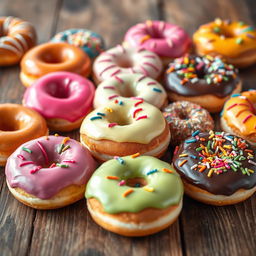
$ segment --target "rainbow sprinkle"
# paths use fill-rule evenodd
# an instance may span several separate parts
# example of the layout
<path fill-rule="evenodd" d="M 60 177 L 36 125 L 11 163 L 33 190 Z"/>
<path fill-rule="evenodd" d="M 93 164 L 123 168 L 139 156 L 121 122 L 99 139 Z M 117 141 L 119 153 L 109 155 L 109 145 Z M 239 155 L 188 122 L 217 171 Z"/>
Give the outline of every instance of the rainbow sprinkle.
<path fill-rule="evenodd" d="M 154 169 L 149 171 L 145 174 L 148 175 L 150 175 L 159 171 L 156 169 Z"/>
<path fill-rule="evenodd" d="M 31 150 L 25 147 L 22 147 L 22 150 L 26 152 L 31 154 L 33 152 Z"/>

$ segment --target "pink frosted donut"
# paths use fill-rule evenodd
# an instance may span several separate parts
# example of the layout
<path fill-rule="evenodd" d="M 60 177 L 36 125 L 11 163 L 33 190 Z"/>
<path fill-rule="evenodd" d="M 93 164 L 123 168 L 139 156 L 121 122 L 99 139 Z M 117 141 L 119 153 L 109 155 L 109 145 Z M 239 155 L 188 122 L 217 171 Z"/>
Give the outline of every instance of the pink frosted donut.
<path fill-rule="evenodd" d="M 165 59 L 169 61 L 174 58 L 180 57 L 186 53 L 189 49 L 191 44 L 191 40 L 188 35 L 181 27 L 162 21 L 153 21 L 149 20 L 144 23 L 141 23 L 131 27 L 126 33 L 124 39 L 130 46 L 140 48 L 144 48 L 157 54 L 165 60 Z"/>
<path fill-rule="evenodd" d="M 120 80 L 118 75 L 125 74 L 130 74 L 139 73 L 154 79 L 158 79 L 162 71 L 162 62 L 159 57 L 155 53 L 148 51 L 144 49 L 137 49 L 133 47 L 128 47 L 119 45 L 106 51 L 97 57 L 93 65 L 93 78 L 96 84 L 98 84 L 104 80 L 114 77 L 116 80 Z"/>
<path fill-rule="evenodd" d="M 48 125 L 50 129 L 58 131 L 70 131 L 79 127 L 83 119 L 92 108 L 92 103 L 95 90 L 94 85 L 87 79 L 73 73 L 67 72 L 55 72 L 46 75 L 40 78 L 30 87 L 26 91 L 24 95 L 23 102 L 24 105 L 35 110 L 45 117 Z"/>
<path fill-rule="evenodd" d="M 12 194 L 21 202 L 34 208 L 43 209 L 51 209 L 66 206 L 84 197 L 85 185 L 91 176 L 96 167 L 96 163 L 89 153 L 89 151 L 76 141 L 67 137 L 55 136 L 43 137 L 25 143 L 18 148 L 8 159 L 5 171 L 8 186 Z"/>

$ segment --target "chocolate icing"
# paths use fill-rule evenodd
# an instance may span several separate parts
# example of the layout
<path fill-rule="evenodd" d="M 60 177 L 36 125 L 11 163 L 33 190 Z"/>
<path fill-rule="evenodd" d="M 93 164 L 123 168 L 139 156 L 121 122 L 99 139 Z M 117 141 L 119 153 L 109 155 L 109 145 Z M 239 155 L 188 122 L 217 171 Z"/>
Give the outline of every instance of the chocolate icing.
<path fill-rule="evenodd" d="M 197 169 L 191 170 L 191 167 L 199 162 L 199 155 L 196 149 L 202 144 L 206 146 L 208 141 L 209 133 L 200 133 L 199 136 L 201 139 L 202 137 L 206 139 L 206 141 L 199 141 L 192 143 L 187 143 L 185 142 L 181 144 L 178 151 L 176 155 L 174 155 L 173 162 L 174 167 L 184 180 L 185 180 L 189 183 L 216 195 L 223 195 L 227 196 L 231 195 L 240 189 L 249 189 L 253 188 L 256 184 L 256 172 L 250 174 L 250 176 L 243 174 L 241 170 L 239 169 L 235 172 L 231 169 L 218 175 L 219 174 L 213 173 L 210 178 L 207 176 L 210 169 L 206 168 L 203 172 L 199 172 Z M 256 171 L 256 166 L 249 163 L 247 159 L 242 162 L 244 168 L 248 168 Z M 178 165 L 185 159 L 188 161 L 181 167 Z M 188 154 L 189 157 L 179 157 L 180 154 L 184 154 Z M 197 159 L 192 159 L 189 155 L 197 156 Z M 225 145 L 231 145 L 231 143 L 226 140 Z M 252 146 L 248 146 L 248 150 L 249 149 L 255 150 Z M 256 162 L 255 153 L 252 161 Z M 186 141 L 195 138 L 193 137 L 189 137 Z"/>

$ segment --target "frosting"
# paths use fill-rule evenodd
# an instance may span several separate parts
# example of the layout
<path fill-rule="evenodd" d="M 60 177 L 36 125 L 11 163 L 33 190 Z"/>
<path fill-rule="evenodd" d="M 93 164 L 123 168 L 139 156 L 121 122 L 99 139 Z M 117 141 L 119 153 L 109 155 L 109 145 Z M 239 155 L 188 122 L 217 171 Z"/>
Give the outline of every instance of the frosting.
<path fill-rule="evenodd" d="M 24 105 L 34 109 L 40 113 L 47 118 L 59 118 L 67 120 L 73 122 L 85 116 L 92 107 L 92 103 L 94 95 L 94 87 L 92 83 L 87 79 L 80 76 L 76 74 L 68 72 L 55 72 L 44 76 L 39 79 L 30 87 L 26 91 L 24 95 Z"/>
<path fill-rule="evenodd" d="M 231 195 L 240 189 L 252 189 L 256 184 L 256 177 L 255 168 L 256 164 L 255 149 L 247 144 L 247 142 L 240 138 L 223 132 L 211 132 L 207 133 L 201 133 L 187 139 L 180 147 L 176 154 L 174 155 L 173 162 L 175 168 L 181 176 L 183 178 L 190 183 L 216 195 Z"/>
<path fill-rule="evenodd" d="M 147 103 L 142 100 L 129 99 L 123 100 L 114 102 L 98 108 L 93 111 L 85 117 L 80 129 L 80 133 L 97 140 L 105 139 L 117 142 L 134 142 L 144 144 L 148 144 L 153 139 L 161 134 L 167 125 L 161 111 L 152 105 Z"/>
<path fill-rule="evenodd" d="M 127 47 L 120 45 L 115 47 L 108 50 L 97 57 L 93 65 L 93 70 L 95 75 L 101 79 L 99 80 L 104 80 L 113 77 L 118 80 L 119 74 L 129 74 L 138 73 L 143 74 L 150 77 L 154 79 L 158 78 L 161 73 L 162 69 L 162 63 L 158 56 L 154 53 L 143 49 L 138 50 L 131 47 Z"/>
<path fill-rule="evenodd" d="M 75 140 L 59 136 L 49 136 L 30 141 L 20 146 L 8 159 L 5 171 L 8 183 L 13 188 L 20 188 L 33 195 L 41 199 L 48 199 L 52 197 L 62 189 L 70 185 L 81 185 L 86 184 L 96 167 L 95 162 L 87 150 Z"/>
<path fill-rule="evenodd" d="M 198 56 L 187 55 L 187 56 L 175 59 L 172 63 L 169 64 L 169 67 L 165 73 L 165 87 L 170 91 L 176 93 L 180 95 L 189 96 L 197 96 L 201 95 L 212 94 L 218 97 L 223 98 L 229 95 L 237 86 L 241 82 L 238 76 L 238 72 L 232 65 L 224 63 L 221 59 L 217 57 L 207 56 L 202 57 Z"/>
<path fill-rule="evenodd" d="M 140 74 L 124 74 L 119 76 L 120 80 L 113 78 L 108 79 L 102 82 L 97 88 L 95 94 L 94 103 L 94 107 L 96 108 L 113 101 L 117 100 L 121 100 L 121 97 L 129 98 L 131 97 L 135 97 L 143 99 L 147 102 L 159 108 L 163 106 L 167 99 L 166 93 L 163 87 L 156 81 L 150 78 Z M 122 96 L 120 97 L 111 97 L 114 95 Z"/>
<path fill-rule="evenodd" d="M 256 32 L 254 28 L 248 25 L 243 22 L 231 22 L 228 20 L 222 20 L 218 18 L 215 21 L 201 26 L 195 33 L 193 39 L 195 44 L 198 48 L 202 47 L 205 54 L 215 53 L 230 57 L 236 57 L 243 53 L 248 52 L 252 50 L 256 50 Z"/>
<path fill-rule="evenodd" d="M 66 42 L 70 44 L 72 44 L 78 47 L 79 47 L 88 54 L 90 58 L 94 58 L 98 56 L 104 49 L 104 41 L 102 37 L 98 34 L 89 30 L 85 29 L 71 29 L 60 32 L 53 37 L 51 41 L 56 42 Z"/>
<path fill-rule="evenodd" d="M 145 156 L 133 157 L 135 156 L 126 156 L 128 157 L 119 158 L 110 160 L 101 165 L 95 172 L 87 184 L 86 193 L 86 198 L 96 198 L 102 205 L 105 212 L 113 214 L 123 212 L 138 212 L 146 208 L 158 208 L 162 209 L 174 205 L 178 205 L 182 199 L 183 193 L 183 188 L 181 180 L 179 176 L 172 168 L 169 164 L 153 157 Z M 140 182 L 136 183 L 136 178 L 139 178 Z M 130 181 L 134 178 L 134 182 Z"/>
<path fill-rule="evenodd" d="M 144 23 L 137 24 L 129 29 L 125 35 L 124 40 L 129 43 L 132 47 L 143 48 L 156 53 L 161 56 L 166 56 L 172 58 L 176 58 L 182 56 L 190 48 L 191 41 L 188 35 L 181 27 L 162 21 L 153 21 L 149 20 Z"/>
<path fill-rule="evenodd" d="M 252 90 L 250 91 L 244 92 L 240 94 L 233 95 L 225 104 L 223 111 L 223 117 L 229 126 L 238 130 L 241 134 L 246 136 L 251 135 L 256 135 L 256 90 Z"/>

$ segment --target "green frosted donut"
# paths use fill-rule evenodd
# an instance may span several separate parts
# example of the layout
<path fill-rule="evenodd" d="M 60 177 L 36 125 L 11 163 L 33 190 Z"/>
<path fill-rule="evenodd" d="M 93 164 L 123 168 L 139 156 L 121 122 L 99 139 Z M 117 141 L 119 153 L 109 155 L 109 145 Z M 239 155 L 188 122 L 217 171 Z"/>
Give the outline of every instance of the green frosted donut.
<path fill-rule="evenodd" d="M 102 164 L 94 173 L 88 183 L 85 195 L 87 199 L 92 198 L 96 198 L 102 205 L 105 212 L 113 214 L 123 212 L 131 212 L 135 213 L 147 208 L 156 208 L 163 209 L 173 205 L 178 205 L 182 199 L 183 193 L 183 186 L 180 177 L 172 167 L 167 163 L 153 157 L 147 156 L 134 157 L 137 155 L 132 155 L 134 156 L 117 157 Z"/>

